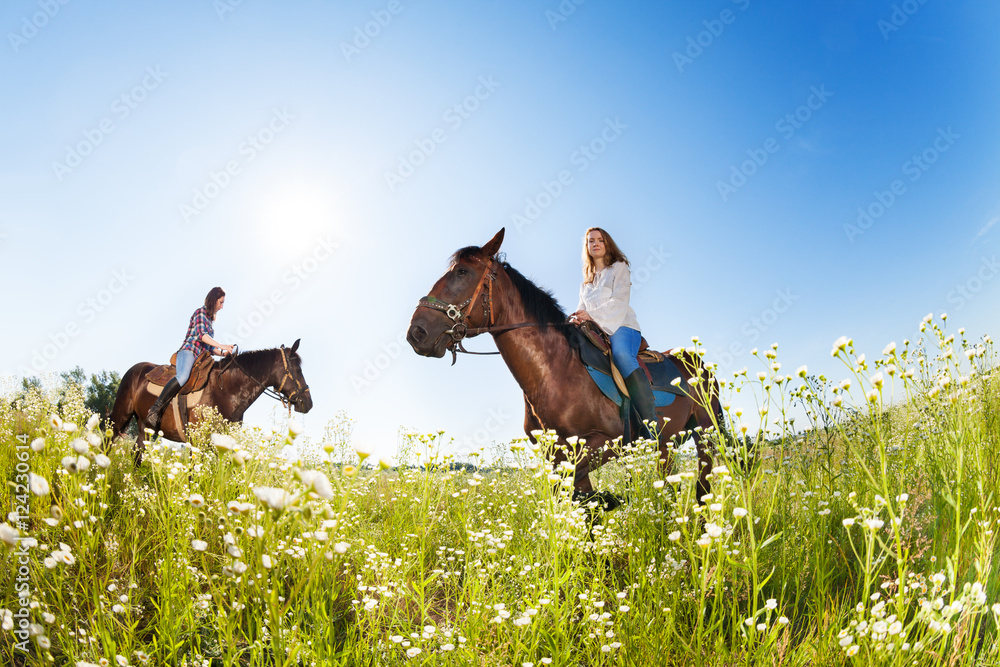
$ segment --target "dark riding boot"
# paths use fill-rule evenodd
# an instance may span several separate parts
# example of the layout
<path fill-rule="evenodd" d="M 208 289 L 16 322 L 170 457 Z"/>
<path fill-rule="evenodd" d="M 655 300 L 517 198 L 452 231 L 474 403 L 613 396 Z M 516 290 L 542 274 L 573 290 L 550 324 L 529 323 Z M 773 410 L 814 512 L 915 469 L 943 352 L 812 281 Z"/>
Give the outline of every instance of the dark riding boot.
<path fill-rule="evenodd" d="M 659 427 L 651 386 L 643 370 L 639 368 L 632 372 L 625 380 L 625 384 L 636 411 L 642 423 L 638 431 L 638 435 L 651 440 L 655 440 L 656 436 L 645 422 L 650 422 L 654 427 Z"/>
<path fill-rule="evenodd" d="M 175 377 L 169 380 L 162 390 L 154 404 L 152 405 L 147 414 L 147 420 L 154 431 L 158 430 L 163 411 L 173 397 L 180 391 L 181 387 Z"/>

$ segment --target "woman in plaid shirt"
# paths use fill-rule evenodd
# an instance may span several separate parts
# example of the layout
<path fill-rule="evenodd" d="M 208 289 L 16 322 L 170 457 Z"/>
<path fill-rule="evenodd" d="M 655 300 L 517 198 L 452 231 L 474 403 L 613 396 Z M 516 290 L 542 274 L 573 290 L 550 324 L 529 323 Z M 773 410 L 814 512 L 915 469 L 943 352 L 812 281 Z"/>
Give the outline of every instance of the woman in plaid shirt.
<path fill-rule="evenodd" d="M 154 430 L 158 429 L 163 410 L 169 402 L 180 390 L 187 381 L 196 358 L 203 353 L 217 354 L 222 356 L 233 353 L 234 345 L 222 345 L 213 338 L 214 332 L 212 324 L 218 311 L 224 307 L 225 293 L 221 287 L 213 287 L 206 297 L 204 306 L 198 308 L 192 315 L 184 341 L 177 353 L 176 364 L 176 376 L 168 382 L 147 414 L 147 420 Z"/>

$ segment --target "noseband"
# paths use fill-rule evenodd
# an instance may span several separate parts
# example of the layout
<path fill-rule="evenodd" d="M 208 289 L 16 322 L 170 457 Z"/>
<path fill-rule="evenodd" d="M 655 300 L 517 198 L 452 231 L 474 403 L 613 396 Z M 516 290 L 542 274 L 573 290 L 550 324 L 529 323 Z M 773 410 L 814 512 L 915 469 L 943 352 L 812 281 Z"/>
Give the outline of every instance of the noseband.
<path fill-rule="evenodd" d="M 283 405 L 288 408 L 294 403 L 298 394 L 308 394 L 309 390 L 308 386 L 303 389 L 298 380 L 290 370 L 287 359 L 286 350 L 283 346 L 280 348 L 284 369 L 284 374 L 278 387 L 277 392 Z M 295 384 L 296 389 L 286 396 L 282 391 L 285 384 L 289 377 Z"/>
<path fill-rule="evenodd" d="M 492 301 L 493 287 L 497 277 L 497 262 L 495 258 L 491 259 L 489 265 L 477 258 L 476 261 L 486 267 L 471 297 L 458 305 L 444 302 L 430 295 L 422 297 L 418 302 L 418 306 L 444 313 L 452 322 L 451 328 L 441 333 L 435 341 L 435 346 L 442 336 L 449 336 L 452 342 L 453 366 L 457 358 L 457 351 L 473 354 L 478 353 L 466 351 L 461 342 L 468 336 L 474 336 L 491 330 L 493 323 Z M 483 302 L 483 321 L 487 322 L 487 326 L 470 329 L 466 323 L 467 309 L 471 310 L 486 286 Z"/>

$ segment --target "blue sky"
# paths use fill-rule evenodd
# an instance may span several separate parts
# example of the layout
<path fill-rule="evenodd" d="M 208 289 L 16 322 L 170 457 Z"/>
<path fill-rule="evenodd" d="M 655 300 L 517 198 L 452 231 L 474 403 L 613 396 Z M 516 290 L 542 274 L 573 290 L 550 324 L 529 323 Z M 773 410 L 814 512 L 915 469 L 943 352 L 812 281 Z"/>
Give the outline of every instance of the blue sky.
<path fill-rule="evenodd" d="M 1000 217 L 1000 50 L 994 38 L 1000 7 L 993 2 L 662 2 L 293 2 L 61 3 L 15 0 L 0 8 L 0 72 L 6 93 L 0 109 L 0 271 L 5 290 L 0 372 L 14 377 L 82 367 L 123 371 L 139 360 L 165 360 L 180 344 L 189 315 L 215 284 L 229 292 L 215 329 L 221 339 L 254 350 L 300 339 L 315 408 L 303 421 L 314 439 L 337 411 L 352 415 L 357 443 L 391 453 L 399 426 L 446 431 L 458 452 L 521 435 L 521 394 L 498 357 L 465 357 L 456 365 L 415 356 L 401 338 L 418 298 L 429 290 L 455 248 L 484 242 L 505 225 L 507 261 L 554 293 L 568 311 L 576 306 L 581 237 L 592 224 L 607 227 L 634 263 L 635 309 L 647 340 L 662 350 L 698 335 L 727 373 L 750 363 L 749 348 L 778 342 L 783 363 L 840 376 L 829 353 L 832 340 L 845 333 L 871 356 L 892 340 L 912 339 L 925 313 L 948 311 L 952 327 L 996 335 L 996 223 Z M 273 405 L 262 400 L 247 415 L 251 423 L 269 423 Z M 485 338 L 468 347 L 493 349 Z"/>

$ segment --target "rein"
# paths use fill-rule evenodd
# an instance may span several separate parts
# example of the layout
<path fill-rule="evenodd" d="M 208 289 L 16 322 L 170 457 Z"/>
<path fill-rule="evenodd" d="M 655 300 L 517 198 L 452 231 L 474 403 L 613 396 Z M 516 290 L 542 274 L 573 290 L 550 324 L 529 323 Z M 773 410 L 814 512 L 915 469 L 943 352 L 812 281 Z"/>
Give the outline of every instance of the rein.
<path fill-rule="evenodd" d="M 466 337 L 472 337 L 484 333 L 496 334 L 515 329 L 528 327 L 569 326 L 572 322 L 558 323 L 524 322 L 506 325 L 494 326 L 492 289 L 496 280 L 498 264 L 496 259 L 492 257 L 489 266 L 477 258 L 478 262 L 486 267 L 471 297 L 458 305 L 448 303 L 429 295 L 423 297 L 418 301 L 418 306 L 444 313 L 453 323 L 452 328 L 441 333 L 436 341 L 446 335 L 451 337 L 452 343 L 450 350 L 453 356 L 452 365 L 456 364 L 458 352 L 477 355 L 497 355 L 501 352 L 482 352 L 470 351 L 464 348 L 463 341 Z M 466 309 L 474 306 L 485 284 L 486 290 L 483 296 L 484 321 L 488 322 L 487 326 L 469 328 L 465 321 L 467 314 Z"/>
<path fill-rule="evenodd" d="M 262 393 L 281 402 L 283 406 L 290 411 L 297 395 L 309 393 L 309 387 L 303 389 L 300 383 L 289 370 L 285 349 L 282 345 L 280 349 L 284 370 L 284 374 L 277 391 L 271 389 L 248 372 L 239 363 L 235 354 L 229 355 L 229 359 L 221 370 L 218 380 L 221 384 L 222 374 L 233 365 L 262 389 Z M 289 377 L 295 382 L 296 389 L 287 396 L 281 392 Z"/>

